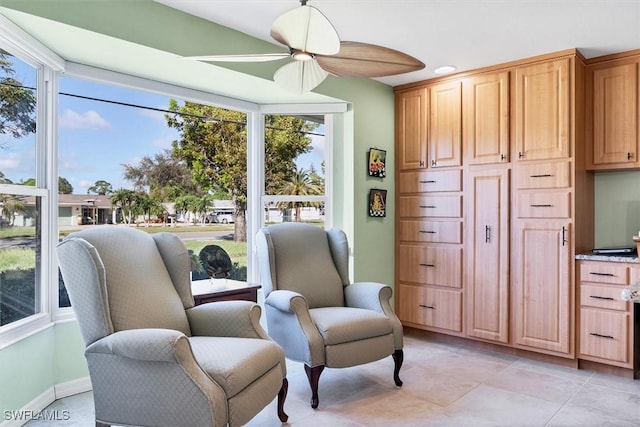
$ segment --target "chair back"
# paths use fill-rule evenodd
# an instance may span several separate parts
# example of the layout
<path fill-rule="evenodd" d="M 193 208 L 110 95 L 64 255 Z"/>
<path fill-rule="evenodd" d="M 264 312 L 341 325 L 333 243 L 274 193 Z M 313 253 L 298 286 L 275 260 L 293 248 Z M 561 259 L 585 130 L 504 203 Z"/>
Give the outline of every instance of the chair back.
<path fill-rule="evenodd" d="M 345 273 L 341 274 L 333 258 L 328 232 L 318 226 L 301 223 L 283 223 L 263 227 L 257 234 L 257 247 L 259 262 L 261 282 L 266 298 L 272 290 L 288 290 L 300 293 L 306 298 L 310 308 L 338 306 L 344 306 L 344 296 L 343 287 L 349 283 Z M 339 267 L 346 267 L 346 260 L 341 260 Z"/>
<path fill-rule="evenodd" d="M 86 345 L 116 331 L 147 328 L 160 328 L 178 330 L 190 336 L 190 329 L 185 310 L 193 305 L 189 276 L 190 262 L 186 248 L 176 235 L 173 239 L 167 236 L 155 237 L 142 231 L 118 226 L 101 226 L 70 234 L 57 247 L 61 272 Z"/>

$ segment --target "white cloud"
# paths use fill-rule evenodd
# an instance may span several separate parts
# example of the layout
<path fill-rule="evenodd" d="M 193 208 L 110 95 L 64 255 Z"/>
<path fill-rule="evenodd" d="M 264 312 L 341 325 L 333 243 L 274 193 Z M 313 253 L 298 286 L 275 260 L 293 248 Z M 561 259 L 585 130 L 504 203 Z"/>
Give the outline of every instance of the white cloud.
<path fill-rule="evenodd" d="M 66 109 L 59 119 L 59 123 L 60 127 L 70 129 L 89 129 L 93 130 L 100 129 L 108 129 L 112 126 L 94 110 L 89 110 L 83 113 L 76 112 L 70 109 Z"/>
<path fill-rule="evenodd" d="M 166 124 L 165 112 L 154 110 L 144 108 L 138 110 L 138 114 L 141 116 L 153 119 L 154 120 Z M 161 109 L 167 109 L 168 105 L 163 105 L 155 107 Z"/>
<path fill-rule="evenodd" d="M 21 156 L 15 153 L 11 153 L 7 154 L 3 153 L 3 155 L 0 159 L 0 170 L 5 171 L 15 170 L 19 169 L 21 161 Z"/>
<path fill-rule="evenodd" d="M 160 148 L 167 149 L 172 147 L 172 143 L 175 139 L 175 137 L 171 135 L 166 135 L 166 136 L 152 140 L 151 143 L 152 146 Z"/>
<path fill-rule="evenodd" d="M 94 182 L 92 182 L 88 180 L 80 180 L 78 183 L 79 187 L 88 188 L 94 185 Z"/>

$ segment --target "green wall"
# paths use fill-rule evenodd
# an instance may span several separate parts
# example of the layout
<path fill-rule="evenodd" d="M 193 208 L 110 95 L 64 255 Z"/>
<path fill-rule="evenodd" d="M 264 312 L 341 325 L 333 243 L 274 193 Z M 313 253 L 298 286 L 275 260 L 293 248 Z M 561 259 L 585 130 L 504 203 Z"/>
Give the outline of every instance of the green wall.
<path fill-rule="evenodd" d="M 614 246 L 635 246 L 631 236 L 637 235 L 640 230 L 640 171 L 622 171 L 618 172 L 598 172 L 595 176 L 595 247 Z"/>

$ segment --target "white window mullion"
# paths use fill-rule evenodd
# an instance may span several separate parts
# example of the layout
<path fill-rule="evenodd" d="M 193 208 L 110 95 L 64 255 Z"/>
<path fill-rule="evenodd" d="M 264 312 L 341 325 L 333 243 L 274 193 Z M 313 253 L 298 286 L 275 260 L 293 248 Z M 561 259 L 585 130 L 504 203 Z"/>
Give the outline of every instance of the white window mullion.
<path fill-rule="evenodd" d="M 257 283 L 259 278 L 257 268 L 257 256 L 255 250 L 255 235 L 264 222 L 263 209 L 263 204 L 261 197 L 264 193 L 264 160 L 265 156 L 264 143 L 264 116 L 257 112 L 252 112 L 247 114 L 247 187 L 247 260 L 248 282 Z"/>

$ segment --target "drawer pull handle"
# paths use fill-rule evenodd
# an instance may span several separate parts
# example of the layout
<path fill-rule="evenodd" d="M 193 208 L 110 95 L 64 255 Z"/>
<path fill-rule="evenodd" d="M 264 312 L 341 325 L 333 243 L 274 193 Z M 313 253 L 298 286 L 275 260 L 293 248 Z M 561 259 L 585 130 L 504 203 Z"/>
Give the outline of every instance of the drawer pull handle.
<path fill-rule="evenodd" d="M 611 297 L 607 297 L 597 296 L 591 295 L 590 298 L 602 300 L 613 300 L 615 299 Z"/>
<path fill-rule="evenodd" d="M 437 207 L 433 205 L 420 205 L 420 208 L 430 209 L 434 209 Z"/>
<path fill-rule="evenodd" d="M 420 233 L 432 234 L 436 234 L 436 231 L 435 231 L 419 230 Z"/>
<path fill-rule="evenodd" d="M 614 277 L 615 275 L 612 273 L 603 273 L 595 272 L 591 272 L 588 274 L 600 276 Z"/>
<path fill-rule="evenodd" d="M 551 207 L 554 205 L 548 204 L 531 204 L 530 207 Z"/>
<path fill-rule="evenodd" d="M 418 264 L 421 266 L 428 267 L 435 267 L 435 264 L 431 264 L 422 263 Z"/>
<path fill-rule="evenodd" d="M 552 175 L 550 174 L 537 174 L 535 175 L 530 175 L 531 178 L 541 178 L 552 177 Z"/>
<path fill-rule="evenodd" d="M 436 180 L 420 180 L 422 181 L 418 181 L 423 184 L 432 183 L 436 183 Z"/>
<path fill-rule="evenodd" d="M 419 307 L 429 309 L 434 309 L 436 308 L 435 305 L 430 306 L 428 305 L 419 304 Z"/>
<path fill-rule="evenodd" d="M 609 335 L 604 335 L 596 333 L 590 333 L 591 336 L 599 337 L 601 338 L 614 339 L 614 337 Z"/>

